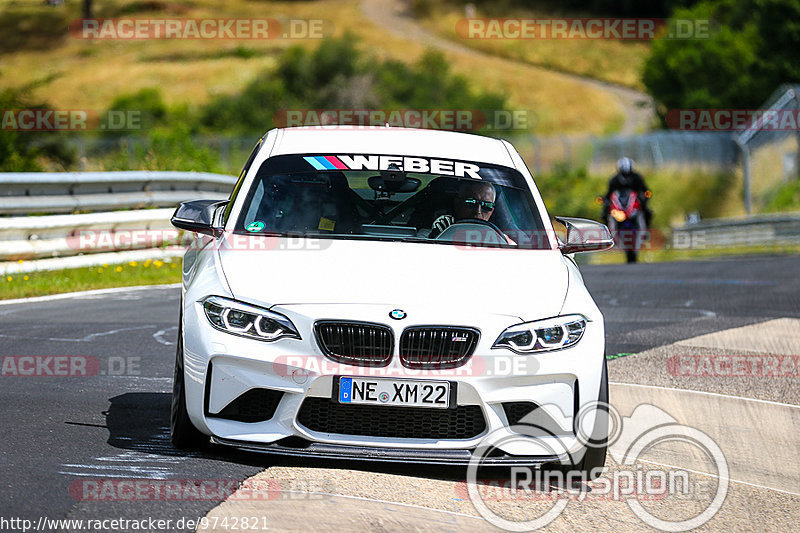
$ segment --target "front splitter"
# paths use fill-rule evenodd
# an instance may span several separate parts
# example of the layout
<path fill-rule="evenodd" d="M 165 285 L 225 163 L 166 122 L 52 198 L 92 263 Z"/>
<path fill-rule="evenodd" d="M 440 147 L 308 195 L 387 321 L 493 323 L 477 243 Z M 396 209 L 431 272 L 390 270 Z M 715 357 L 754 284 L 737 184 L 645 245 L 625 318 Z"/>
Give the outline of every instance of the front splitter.
<path fill-rule="evenodd" d="M 223 445 L 254 452 L 291 456 L 346 460 L 429 464 L 463 466 L 468 466 L 474 455 L 470 450 L 444 450 L 370 447 L 321 443 L 305 441 L 297 445 L 283 445 L 278 442 L 272 443 L 256 443 L 223 438 L 214 436 L 212 442 Z M 561 460 L 558 456 L 517 456 L 505 454 L 482 457 L 480 467 L 511 466 L 525 466 L 539 468 L 546 464 L 560 464 Z"/>

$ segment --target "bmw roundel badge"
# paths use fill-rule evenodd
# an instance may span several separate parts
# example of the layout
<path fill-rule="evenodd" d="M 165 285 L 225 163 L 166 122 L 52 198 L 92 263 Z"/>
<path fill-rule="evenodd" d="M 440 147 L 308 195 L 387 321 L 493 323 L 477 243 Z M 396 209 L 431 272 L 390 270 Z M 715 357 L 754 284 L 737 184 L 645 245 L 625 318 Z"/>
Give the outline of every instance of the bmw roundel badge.
<path fill-rule="evenodd" d="M 390 318 L 397 320 L 401 320 L 405 318 L 408 314 L 406 312 L 400 309 L 393 309 L 389 314 Z"/>

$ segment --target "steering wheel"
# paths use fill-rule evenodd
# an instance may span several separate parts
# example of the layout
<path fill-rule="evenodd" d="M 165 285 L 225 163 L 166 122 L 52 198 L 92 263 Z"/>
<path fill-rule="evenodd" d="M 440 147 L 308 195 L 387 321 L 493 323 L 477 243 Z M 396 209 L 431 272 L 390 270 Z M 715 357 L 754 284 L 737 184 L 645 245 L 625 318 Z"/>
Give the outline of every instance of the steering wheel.
<path fill-rule="evenodd" d="M 506 236 L 496 225 L 491 222 L 482 219 L 474 218 L 469 218 L 465 219 L 461 219 L 453 223 L 438 235 L 434 240 L 448 240 L 454 231 L 453 228 L 461 224 L 469 224 L 486 226 L 493 230 L 501 239 L 500 243 L 508 243 Z M 447 239 L 442 239 L 443 235 L 447 235 Z"/>

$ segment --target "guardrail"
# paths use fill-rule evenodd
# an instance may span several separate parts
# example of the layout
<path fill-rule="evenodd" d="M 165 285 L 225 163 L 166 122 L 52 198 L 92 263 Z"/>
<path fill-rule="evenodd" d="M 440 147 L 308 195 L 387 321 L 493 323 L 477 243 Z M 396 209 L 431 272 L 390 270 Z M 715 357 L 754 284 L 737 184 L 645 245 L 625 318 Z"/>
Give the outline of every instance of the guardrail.
<path fill-rule="evenodd" d="M 149 257 L 154 259 L 179 256 L 188 236 L 172 227 L 169 220 L 177 204 L 185 200 L 227 198 L 235 182 L 236 177 L 209 173 L 129 171 L 124 172 L 0 173 L 0 216 L 0 229 L 0 275 L 35 271 L 98 265 L 105 263 L 124 262 Z M 91 211 L 77 214 L 56 214 L 76 211 Z M 41 216 L 13 216 L 14 215 L 45 214 Z"/>
<path fill-rule="evenodd" d="M 0 214 L 69 213 L 76 211 L 95 211 L 173 206 L 186 199 L 210 199 L 227 197 L 237 178 L 231 176 L 200 172 L 150 171 L 121 171 L 117 172 L 18 173 L 0 173 Z"/>
<path fill-rule="evenodd" d="M 235 177 L 208 173 L 131 171 L 127 172 L 22 173 L 0 173 L 0 215 L 127 209 L 119 211 L 35 216 L 0 216 L 0 275 L 35 271 L 87 266 L 149 258 L 180 256 L 188 236 L 172 227 L 168 221 L 176 204 L 184 200 L 226 198 L 235 182 Z M 678 249 L 785 244 L 800 244 L 800 212 L 708 220 L 672 228 L 672 247 Z"/>
<path fill-rule="evenodd" d="M 115 250 L 148 248 L 179 243 L 180 232 L 171 226 L 170 219 L 174 209 L 166 208 L 99 213 L 26 217 L 13 217 L 0 219 L 0 261 L 28 260 L 46 257 L 58 257 Z"/>
<path fill-rule="evenodd" d="M 710 219 L 691 224 L 672 228 L 672 247 L 678 249 L 693 249 L 723 247 L 800 244 L 800 213 L 782 213 L 778 214 L 757 215 L 719 219 Z"/>

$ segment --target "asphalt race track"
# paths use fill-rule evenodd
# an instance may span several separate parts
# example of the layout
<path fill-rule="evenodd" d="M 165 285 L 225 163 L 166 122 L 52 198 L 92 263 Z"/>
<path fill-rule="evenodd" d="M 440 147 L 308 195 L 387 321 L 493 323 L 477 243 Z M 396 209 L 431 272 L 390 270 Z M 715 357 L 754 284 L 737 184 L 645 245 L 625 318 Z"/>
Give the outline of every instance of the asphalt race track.
<path fill-rule="evenodd" d="M 0 354 L 4 356 L 81 356 L 90 363 L 89 377 L 13 375 L 14 368 L 4 365 L 0 383 L 0 517 L 71 519 L 154 518 L 180 520 L 259 513 L 270 518 L 270 530 L 302 531 L 314 526 L 338 529 L 376 528 L 386 530 L 493 530 L 453 488 L 463 473 L 439 468 L 347 464 L 272 457 L 214 448 L 204 453 L 185 454 L 173 449 L 167 439 L 179 293 L 177 286 L 117 291 L 0 305 Z M 677 374 L 669 358 L 759 354 L 800 355 L 800 256 L 761 257 L 712 261 L 583 267 L 584 279 L 605 316 L 612 403 L 626 417 L 644 402 L 662 409 L 676 420 L 704 431 L 724 450 L 730 469 L 730 491 L 718 515 L 703 528 L 710 530 L 796 530 L 800 514 L 800 377 L 767 377 L 755 375 L 700 377 Z M 81 495 L 86 483 L 101 480 L 225 480 L 229 486 L 256 475 L 287 485 L 313 487 L 325 498 L 276 498 L 263 502 L 220 503 L 220 498 L 105 499 L 96 502 Z M 549 526 L 553 530 L 650 530 L 617 500 L 570 504 L 563 516 Z M 701 476 L 709 474 L 699 458 L 677 448 L 654 452 L 646 464 L 682 466 Z M 206 530 L 233 530 L 216 526 Z"/>

